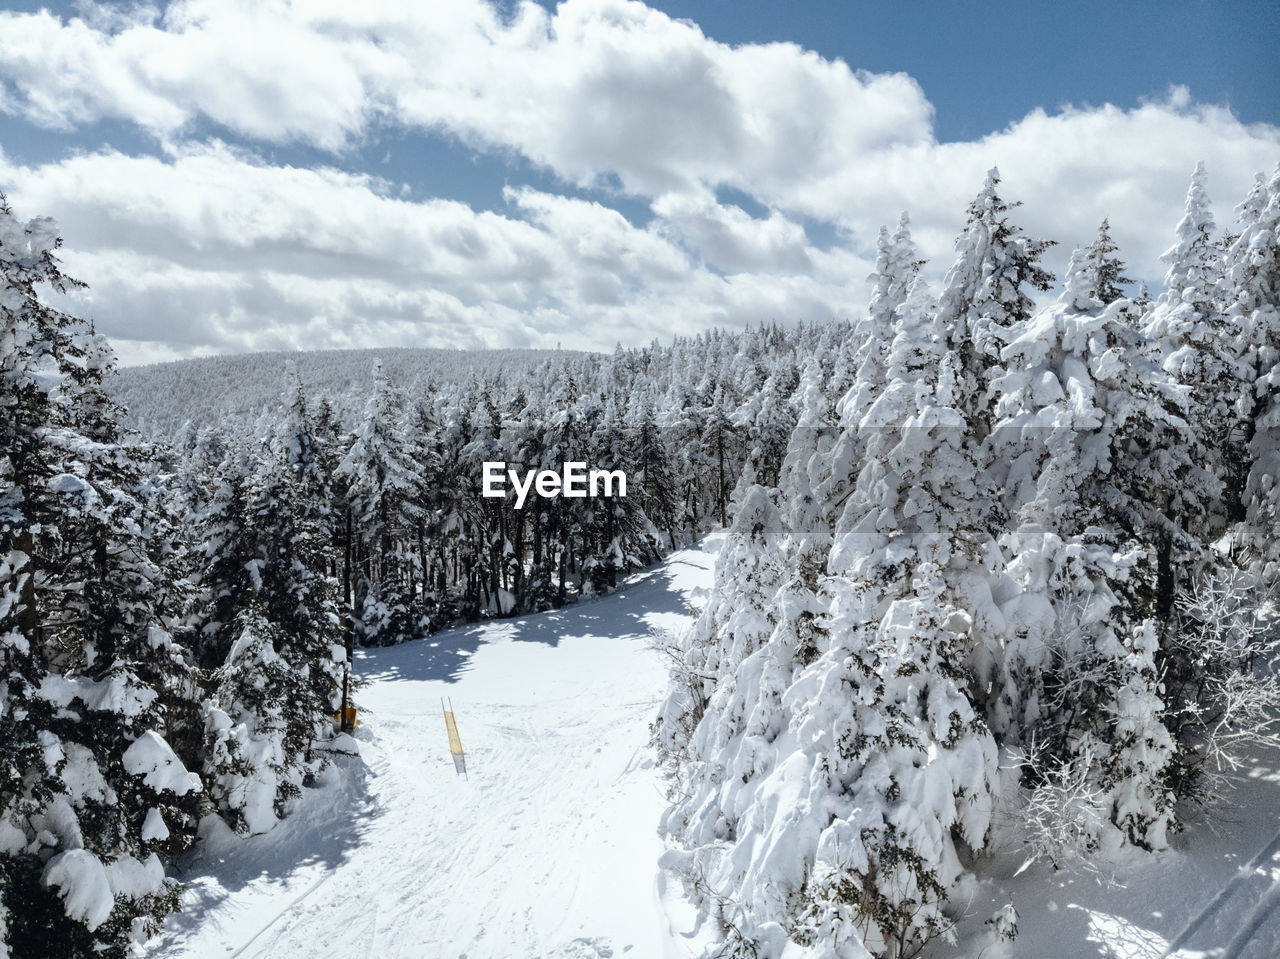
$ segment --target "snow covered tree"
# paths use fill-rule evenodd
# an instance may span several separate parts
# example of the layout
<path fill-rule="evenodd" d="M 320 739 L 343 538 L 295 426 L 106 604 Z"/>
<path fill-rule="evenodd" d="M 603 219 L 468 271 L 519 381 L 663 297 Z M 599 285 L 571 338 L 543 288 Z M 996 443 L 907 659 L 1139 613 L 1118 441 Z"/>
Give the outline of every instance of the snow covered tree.
<path fill-rule="evenodd" d="M 825 611 L 822 584 L 831 547 L 837 505 L 844 502 L 852 482 L 851 465 L 841 457 L 842 443 L 849 432 L 835 429 L 833 402 L 821 389 L 821 367 L 813 360 L 805 367 L 797 391 L 798 419 L 783 462 L 779 489 L 785 535 L 783 546 L 790 575 L 778 596 L 778 635 L 770 640 L 786 646 L 796 665 L 805 666 L 812 662 L 826 645 L 821 622 Z"/>
<path fill-rule="evenodd" d="M 122 436 L 117 411 L 100 386 L 114 363 L 108 347 L 84 322 L 41 303 L 42 289 L 64 291 L 74 284 L 58 268 L 56 228 L 47 218 L 23 222 L 0 200 L 0 570 L 0 843 L 0 902 L 8 951 L 15 957 L 125 955 L 176 903 L 175 885 L 166 878 L 158 853 L 181 848 L 192 836 L 199 779 L 188 773 L 164 737 L 187 721 L 191 673 L 186 658 L 169 631 L 176 623 L 171 532 L 145 502 L 143 452 Z"/>
<path fill-rule="evenodd" d="M 1001 179 L 997 168 L 990 170 L 981 190 L 969 207 L 968 223 L 955 242 L 956 258 L 946 277 L 939 303 L 939 323 L 948 344 L 958 357 L 956 390 L 967 419 L 975 425 L 980 439 L 990 430 L 992 400 L 988 393 L 990 381 L 999 374 L 999 352 L 1010 329 L 1029 316 L 1034 305 L 1027 289 L 1048 291 L 1054 278 L 1040 264 L 1040 258 L 1055 242 L 1029 238 L 1007 215 L 1021 203 L 1006 203 L 996 191 Z"/>
<path fill-rule="evenodd" d="M 1243 388 L 1235 352 L 1236 333 L 1228 316 L 1217 308 L 1217 291 L 1222 275 L 1222 251 L 1213 236 L 1214 223 L 1205 184 L 1207 176 L 1203 163 L 1196 166 L 1187 195 L 1185 212 L 1176 229 L 1177 241 L 1161 257 L 1169 266 L 1165 279 L 1167 290 L 1157 301 L 1148 318 L 1143 332 L 1155 343 L 1163 368 L 1189 388 L 1191 397 L 1188 419 L 1205 446 L 1211 462 L 1228 488 L 1220 515 L 1212 518 L 1217 534 L 1239 518 L 1245 456 L 1237 427 L 1236 399 Z"/>
<path fill-rule="evenodd" d="M 413 516 L 417 487 L 415 468 L 408 455 L 408 445 L 401 430 L 399 401 L 386 382 L 380 362 L 374 367 L 372 391 L 353 445 L 337 468 L 336 475 L 346 483 L 355 526 L 358 558 L 355 592 L 355 612 L 363 642 L 390 644 L 426 630 L 420 613 L 416 615 L 402 585 L 403 555 L 397 547 L 397 530 Z"/>
<path fill-rule="evenodd" d="M 891 603 L 846 682 L 856 683 L 856 705 L 841 704 L 833 689 L 820 687 L 807 704 L 799 738 L 819 737 L 827 747 L 821 723 L 829 720 L 839 732 L 810 788 L 820 781 L 841 809 L 821 833 L 795 938 L 806 946 L 856 936 L 874 955 L 894 958 L 915 955 L 927 941 L 950 934 L 951 921 L 941 909 L 962 869 L 955 850 L 957 840 L 978 851 L 987 843 L 996 777 L 996 746 L 970 701 L 964 667 L 972 617 L 950 600 L 942 566 L 926 560 L 915 566 L 909 594 Z"/>
<path fill-rule="evenodd" d="M 252 459 L 238 445 L 227 448 L 211 479 L 211 492 L 195 517 L 198 536 L 194 551 L 198 567 L 193 577 L 197 588 L 192 604 L 197 634 L 196 649 L 199 665 L 212 669 L 221 665 L 235 640 L 234 623 L 255 589 L 253 577 L 254 564 L 257 559 L 257 536 L 251 525 L 247 491 Z"/>
<path fill-rule="evenodd" d="M 968 445 L 969 430 L 951 402 L 955 361 L 940 337 L 927 288 L 918 280 L 897 313 L 897 334 L 885 362 L 888 385 L 855 428 L 862 430 L 866 461 L 844 507 L 827 562 L 832 578 L 820 603 L 779 579 L 768 622 L 769 638 L 740 662 L 736 690 L 752 686 L 748 710 L 715 710 L 719 690 L 711 695 L 693 738 L 698 744 L 728 716 L 747 714 L 748 722 L 723 724 L 730 737 L 716 801 L 684 800 L 668 814 L 667 827 L 693 847 L 671 859 L 712 902 L 718 894 L 732 910 L 728 944 L 745 955 L 783 929 L 803 945 L 840 943 L 883 956 L 907 955 L 950 926 L 941 909 L 960 868 L 955 842 L 980 849 L 986 841 L 995 777 L 995 743 L 967 694 L 969 651 L 985 610 L 974 610 L 974 582 L 986 499 Z M 805 607 L 829 610 L 818 629 L 818 647 L 801 655 L 795 628 Z M 826 457 L 809 456 L 821 489 L 833 489 Z M 804 487 L 796 453 L 786 468 L 790 488 Z M 713 620 L 730 589 L 714 594 L 702 621 Z M 705 659 L 691 672 L 709 675 L 718 663 Z M 677 785 L 678 796 L 698 796 L 697 790 Z M 784 730 L 792 752 L 778 752 Z M 826 538 L 818 525 L 803 535 Z M 750 493 L 734 525 L 746 514 Z"/>
<path fill-rule="evenodd" d="M 328 477 L 323 473 L 318 442 L 312 428 L 301 383 L 296 376 L 289 392 L 285 419 L 272 445 L 263 451 L 248 492 L 247 512 L 254 539 L 253 557 L 247 564 L 252 588 L 243 594 L 274 629 L 274 652 L 297 681 L 295 695 L 284 704 L 290 746 L 305 753 L 328 725 L 337 706 L 346 651 L 341 643 L 344 637 L 332 580 L 325 573 L 331 493 Z M 245 628 L 240 614 L 233 625 L 237 643 Z M 247 602 L 240 613 L 251 608 Z"/>
<path fill-rule="evenodd" d="M 1052 774 L 1069 779 L 1087 765 L 1089 779 L 1110 801 L 1113 822 L 1133 841 L 1161 847 L 1171 818 L 1177 768 L 1158 677 L 1175 666 L 1155 639 L 1169 624 L 1176 568 L 1203 555 L 1203 546 L 1194 534 L 1220 490 L 1187 419 L 1185 393 L 1173 378 L 1145 357 L 1147 342 L 1124 320 L 1125 300 L 1105 306 L 1091 296 L 1091 278 L 1082 252 L 1072 256 L 1063 297 L 1022 325 L 1001 354 L 1007 373 L 996 382 L 999 419 L 990 439 L 994 455 L 1013 464 L 1006 481 L 1008 507 L 1018 523 L 1004 543 L 1012 558 L 1008 569 L 1022 593 L 1004 606 L 1010 634 L 996 687 L 1002 690 L 992 706 L 993 725 L 1012 743 L 1036 741 L 1053 759 Z"/>
<path fill-rule="evenodd" d="M 873 286 L 873 293 L 866 316 L 855 325 L 853 337 L 857 346 L 853 361 L 856 372 L 856 382 L 841 401 L 841 415 L 845 423 L 853 426 L 846 434 L 857 437 L 856 426 L 883 388 L 887 355 L 894 336 L 894 315 L 906 299 L 912 284 L 924 262 L 918 258 L 911 236 L 909 216 L 904 212 L 901 216 L 897 230 L 891 237 L 886 227 L 882 227 L 877 242 L 877 257 L 875 270 L 867 279 Z"/>
<path fill-rule="evenodd" d="M 730 850 L 764 775 L 771 770 L 776 738 L 787 725 L 780 704 L 785 678 L 769 640 L 776 624 L 774 597 L 785 576 L 780 539 L 782 532 L 772 492 L 759 485 L 745 486 L 716 564 L 715 586 L 705 610 L 674 652 L 673 686 L 655 727 L 655 740 L 664 759 L 675 767 L 671 806 L 663 816 L 661 830 L 683 848 L 676 864 L 690 893 L 703 909 L 718 909 L 718 893 L 734 891 L 742 882 L 741 859 Z"/>
<path fill-rule="evenodd" d="M 782 367 L 766 376 L 760 389 L 749 394 L 747 400 L 738 407 L 733 419 L 734 427 L 743 438 L 743 445 L 747 452 L 747 457 L 761 485 L 776 486 L 779 471 L 789 437 L 795 423 L 795 414 L 789 402 L 794 388 L 794 369 Z"/>
<path fill-rule="evenodd" d="M 982 587 L 991 497 L 973 455 L 974 431 L 954 404 L 958 357 L 948 349 L 926 288 L 919 279 L 898 312 L 883 392 L 858 425 L 865 437 L 866 459 L 838 524 L 829 562 L 829 649 L 796 682 L 786 697 L 795 701 L 797 736 L 814 765 L 809 787 L 835 797 L 837 811 L 818 837 L 801 915 L 801 941 L 856 931 L 864 946 L 879 956 L 906 955 L 950 926 L 941 909 L 960 868 L 953 844 L 958 840 L 975 850 L 984 847 L 995 787 L 996 745 L 971 700 L 969 666 L 978 635 L 990 628 L 994 602 Z"/>
<path fill-rule="evenodd" d="M 1244 454 L 1238 470 L 1241 538 L 1254 561 L 1263 565 L 1271 579 L 1280 574 L 1280 540 L 1275 531 L 1280 528 L 1280 164 L 1268 180 L 1260 179 L 1238 210 L 1242 231 L 1227 252 L 1222 291 L 1230 327 L 1238 331 L 1236 345 L 1242 388 L 1237 408 L 1238 432 L 1235 437 Z"/>
<path fill-rule="evenodd" d="M 684 640 L 674 668 L 675 679 L 671 696 L 663 707 L 657 733 L 660 750 L 671 756 L 687 756 L 701 727 L 703 738 L 718 736 L 719 714 L 702 726 L 710 702 L 724 683 L 734 688 L 733 678 L 740 664 L 760 647 L 772 631 L 772 599 L 783 574 L 779 537 L 781 532 L 776 507 L 768 490 L 756 484 L 746 489 L 717 560 L 715 585 L 710 601 Z M 683 834 L 691 827 L 676 824 L 693 816 L 692 808 L 667 816 L 669 830 Z M 715 751 L 702 742 L 703 762 L 715 762 Z M 720 697 L 732 696 L 732 688 Z M 700 836 L 706 831 L 694 829 Z"/>
<path fill-rule="evenodd" d="M 303 711 L 314 696 L 313 671 L 290 664 L 277 650 L 288 649 L 291 637 L 281 627 L 271 622 L 255 604 L 238 616 L 234 624 L 237 636 L 224 662 L 214 673 L 211 698 L 205 703 L 206 737 L 204 772 L 212 800 L 234 828 L 253 835 L 271 829 L 291 799 L 297 796 L 307 775 L 319 767 L 310 758 L 310 748 L 325 717 Z"/>
<path fill-rule="evenodd" d="M 656 413 L 652 400 L 647 394 L 633 403 L 634 434 L 631 476 L 644 513 L 659 531 L 664 533 L 670 548 L 676 549 L 675 532 L 679 525 L 680 511 L 679 495 L 670 452 L 664 435 L 657 422 Z"/>
<path fill-rule="evenodd" d="M 701 437 L 701 454 L 711 467 L 712 485 L 712 503 L 721 526 L 728 526 L 728 510 L 730 495 L 734 485 L 736 453 L 738 442 L 735 429 L 729 418 L 724 387 L 717 387 L 704 413 Z"/>
<path fill-rule="evenodd" d="M 1119 248 L 1111 238 L 1109 220 L 1104 218 L 1099 227 L 1097 239 L 1084 251 L 1084 272 L 1089 282 L 1088 295 L 1106 305 L 1124 296 L 1123 286 L 1134 282 L 1124 275 L 1125 265 L 1117 254 Z"/>

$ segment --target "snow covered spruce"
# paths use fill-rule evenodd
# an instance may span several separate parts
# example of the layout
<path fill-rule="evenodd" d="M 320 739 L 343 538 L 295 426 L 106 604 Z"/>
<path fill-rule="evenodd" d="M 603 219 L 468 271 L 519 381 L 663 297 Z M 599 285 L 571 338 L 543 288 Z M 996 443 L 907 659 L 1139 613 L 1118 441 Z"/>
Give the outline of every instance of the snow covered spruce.
<path fill-rule="evenodd" d="M 42 304 L 40 296 L 75 284 L 59 271 L 55 226 L 45 218 L 22 223 L 4 203 L 0 215 L 0 666 L 0 956 L 126 956 L 177 903 L 178 889 L 164 866 L 193 842 L 204 816 L 220 815 L 247 832 L 267 829 L 317 764 L 310 754 L 313 739 L 329 722 L 342 648 L 333 590 L 320 561 L 326 540 L 327 483 L 317 474 L 316 443 L 298 403 L 245 475 L 230 450 L 199 509 L 161 468 L 162 451 L 128 434 L 103 385 L 114 364 L 110 348 L 86 323 Z"/>
<path fill-rule="evenodd" d="M 1039 260 L 1049 243 L 1027 237 L 1013 221 L 994 169 L 973 203 L 939 296 L 925 287 L 905 216 L 896 233 L 881 232 L 871 306 L 843 353 L 853 378 L 824 393 L 808 370 L 793 400 L 798 418 L 776 483 L 757 472 L 738 485 L 710 600 L 693 629 L 675 646 L 671 691 L 654 727 L 654 739 L 671 773 L 671 805 L 661 825 L 672 846 L 664 861 L 722 931 L 717 956 L 905 959 L 952 932 L 951 899 L 994 842 L 1022 842 L 1030 856 L 1065 866 L 1125 845 L 1164 848 L 1186 802 L 1208 800 L 1244 744 L 1272 735 L 1280 692 L 1275 587 L 1280 564 L 1280 168 L 1239 207 L 1239 233 L 1216 238 L 1198 167 L 1167 263 L 1167 290 L 1156 300 L 1123 298 L 1124 271 L 1105 220 L 1093 245 L 1074 253 L 1058 299 L 1037 309 L 1031 295 L 1052 285 Z M 1016 913 L 998 912 L 998 938 L 1016 936 Z"/>

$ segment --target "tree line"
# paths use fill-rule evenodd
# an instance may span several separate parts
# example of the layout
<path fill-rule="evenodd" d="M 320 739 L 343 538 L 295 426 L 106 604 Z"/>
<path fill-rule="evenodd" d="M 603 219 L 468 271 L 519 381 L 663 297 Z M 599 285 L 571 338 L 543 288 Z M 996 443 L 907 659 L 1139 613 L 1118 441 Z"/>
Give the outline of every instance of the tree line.
<path fill-rule="evenodd" d="M 998 842 L 1023 843 L 1030 859 L 1085 868 L 1124 844 L 1160 850 L 1194 803 L 1213 802 L 1244 747 L 1275 739 L 1280 631 L 1275 585 L 1280 573 L 1280 171 L 1257 179 L 1230 234 L 1215 231 L 1202 165 L 1194 173 L 1160 297 L 1125 296 L 1126 270 L 1104 219 L 1094 243 L 1073 253 L 1058 296 L 1036 307 L 1055 283 L 1040 261 L 1050 243 L 1024 233 L 993 169 L 971 206 L 940 292 L 925 283 L 905 215 L 895 232 L 881 232 L 870 307 L 853 332 L 855 380 L 833 398 L 821 367 L 806 360 L 797 393 L 798 416 L 777 475 L 740 486 L 708 604 L 690 633 L 672 640 L 672 686 L 653 733 L 672 779 L 663 829 L 674 849 L 665 860 L 723 932 L 715 956 L 778 957 L 789 941 L 814 956 L 913 957 L 932 939 L 953 937 L 952 892 Z M 1009 906 L 993 922 L 1008 936 L 1017 928 Z"/>

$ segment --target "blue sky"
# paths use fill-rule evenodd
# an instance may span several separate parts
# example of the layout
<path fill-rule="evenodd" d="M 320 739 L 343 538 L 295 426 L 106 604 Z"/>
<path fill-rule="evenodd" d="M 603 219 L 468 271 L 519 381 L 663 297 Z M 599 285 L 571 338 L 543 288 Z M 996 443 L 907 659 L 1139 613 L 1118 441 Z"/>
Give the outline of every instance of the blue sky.
<path fill-rule="evenodd" d="M 747 0 L 606 1 L 489 6 L 482 0 L 254 3 L 243 0 L 186 0 L 172 5 L 8 3 L 0 19 L 0 183 L 21 215 L 54 214 L 64 229 L 67 266 L 91 285 L 79 306 L 114 340 L 126 361 L 256 349 L 398 345 L 610 347 L 715 325 L 848 316 L 862 309 L 877 227 L 909 209 L 933 281 L 946 271 L 951 242 L 988 166 L 1000 164 L 1007 197 L 1023 200 L 1027 229 L 1062 241 L 1051 267 L 1109 216 L 1134 274 L 1156 285 L 1192 165 L 1205 159 L 1221 226 L 1256 174 L 1280 161 L 1280 3 L 776 3 Z"/>
<path fill-rule="evenodd" d="M 874 72 L 904 71 L 915 77 L 936 109 L 936 134 L 943 141 L 972 139 L 1009 124 L 1036 107 L 1052 108 L 1062 103 L 1135 106 L 1143 99 L 1161 97 L 1172 84 L 1186 85 L 1198 100 L 1229 105 L 1242 120 L 1280 122 L 1280 64 L 1275 38 L 1280 35 L 1280 4 L 1264 0 L 1092 0 L 1088 2 L 917 0 L 895 3 L 780 3 L 763 0 L 683 0 L 651 4 L 672 16 L 698 21 L 711 36 L 729 43 L 787 41 Z"/>

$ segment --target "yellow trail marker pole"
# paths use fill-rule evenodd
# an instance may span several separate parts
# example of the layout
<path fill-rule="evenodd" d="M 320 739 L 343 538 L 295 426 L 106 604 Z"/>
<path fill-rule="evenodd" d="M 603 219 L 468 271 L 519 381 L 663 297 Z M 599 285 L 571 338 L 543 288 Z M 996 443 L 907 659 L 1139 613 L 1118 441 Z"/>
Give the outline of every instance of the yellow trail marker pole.
<path fill-rule="evenodd" d="M 450 749 L 455 765 L 456 772 L 469 779 L 467 775 L 463 750 L 450 700 L 447 709 L 442 697 L 442 707 L 449 741 Z"/>

